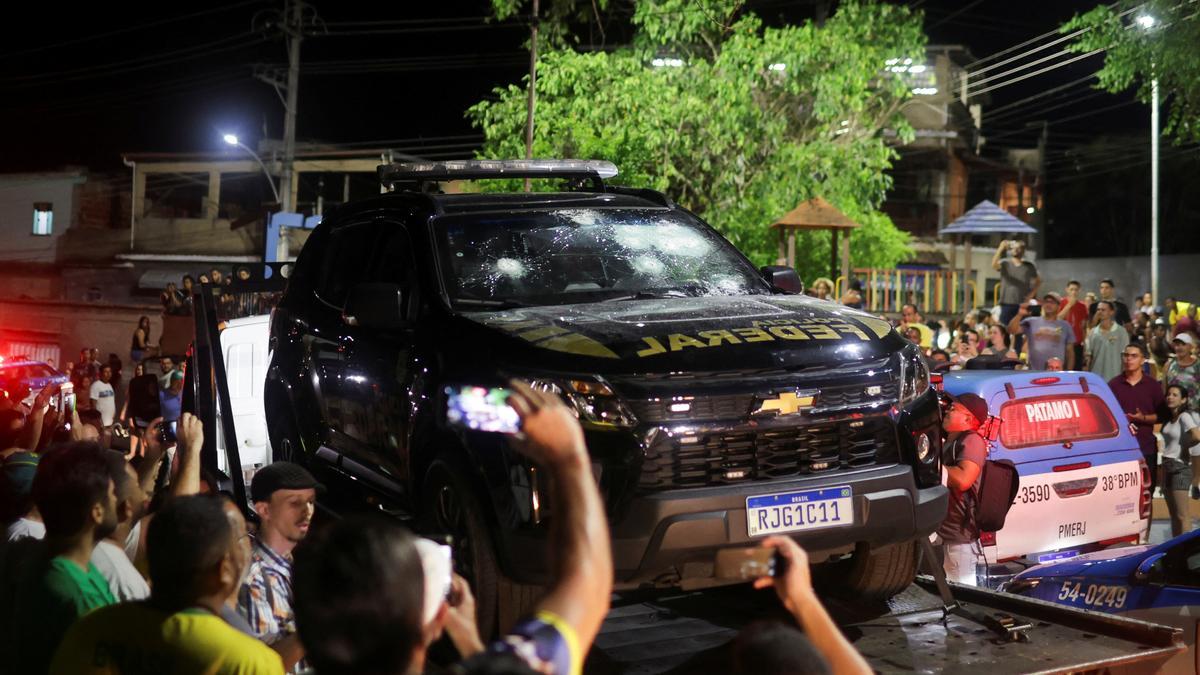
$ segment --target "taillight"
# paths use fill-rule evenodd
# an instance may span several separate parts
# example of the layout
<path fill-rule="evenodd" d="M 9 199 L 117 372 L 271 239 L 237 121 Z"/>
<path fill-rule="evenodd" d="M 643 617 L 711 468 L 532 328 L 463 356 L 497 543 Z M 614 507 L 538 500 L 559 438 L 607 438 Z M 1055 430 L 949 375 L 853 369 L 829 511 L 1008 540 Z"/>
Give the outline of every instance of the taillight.
<path fill-rule="evenodd" d="M 980 533 L 980 542 L 982 546 L 996 546 L 996 533 L 994 532 L 985 531 Z"/>
<path fill-rule="evenodd" d="M 1149 467 L 1144 459 L 1139 459 L 1139 465 L 1141 477 L 1141 484 L 1142 488 L 1139 500 L 1139 508 L 1140 518 L 1147 519 L 1151 517 L 1151 477 Z"/>
<path fill-rule="evenodd" d="M 1121 544 L 1138 544 L 1139 535 L 1135 534 L 1120 537 L 1102 540 L 1096 544 L 1100 548 Z"/>

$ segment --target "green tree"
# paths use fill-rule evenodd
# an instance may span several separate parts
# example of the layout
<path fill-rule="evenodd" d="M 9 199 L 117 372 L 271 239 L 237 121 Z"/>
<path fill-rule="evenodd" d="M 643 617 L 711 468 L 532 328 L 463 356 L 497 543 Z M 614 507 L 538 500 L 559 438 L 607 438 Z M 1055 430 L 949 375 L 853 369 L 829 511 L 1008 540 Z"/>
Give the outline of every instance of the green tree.
<path fill-rule="evenodd" d="M 1073 18 L 1061 27 L 1060 32 L 1066 34 L 1083 31 L 1072 39 L 1069 50 L 1082 53 L 1100 49 L 1105 50 L 1104 66 L 1098 71 L 1098 88 L 1114 93 L 1136 87 L 1136 98 L 1149 104 L 1151 98 L 1151 81 L 1157 77 L 1168 113 L 1164 133 L 1179 143 L 1200 141 L 1200 15 L 1194 3 L 1175 0 L 1120 0 L 1112 5 L 1101 6 Z"/>
<path fill-rule="evenodd" d="M 778 248 L 769 225 L 803 200 L 821 195 L 863 225 L 851 239 L 854 265 L 893 266 L 908 254 L 908 237 L 878 210 L 891 181 L 885 173 L 895 156 L 884 130 L 906 140 L 913 133 L 898 111 L 910 92 L 903 76 L 884 67 L 891 58 L 923 60 L 924 43 L 919 16 L 900 6 L 855 0 L 841 3 L 837 13 L 824 23 L 769 28 L 734 0 L 662 0 L 635 2 L 632 19 L 636 31 L 630 44 L 611 51 L 582 52 L 562 46 L 539 50 L 534 156 L 611 159 L 620 169 L 619 183 L 657 188 L 712 224 L 758 264 L 774 262 Z M 471 107 L 467 116 L 486 135 L 482 157 L 523 157 L 526 89 L 515 85 L 494 90 L 494 98 Z M 804 233 L 797 245 L 797 264 L 805 278 L 828 273 L 829 236 Z M 654 59 L 664 62 L 683 65 L 653 67 Z M 516 8 L 519 0 L 493 0 Z"/>

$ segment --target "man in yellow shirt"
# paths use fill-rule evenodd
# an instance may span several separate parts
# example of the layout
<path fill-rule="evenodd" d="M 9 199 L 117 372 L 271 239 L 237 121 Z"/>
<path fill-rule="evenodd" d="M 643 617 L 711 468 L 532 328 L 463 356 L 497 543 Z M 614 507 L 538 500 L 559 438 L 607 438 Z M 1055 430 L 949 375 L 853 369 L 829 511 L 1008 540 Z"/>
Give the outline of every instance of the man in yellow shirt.
<path fill-rule="evenodd" d="M 906 304 L 902 306 L 902 319 L 900 327 L 901 334 L 904 334 L 906 330 L 912 328 L 917 330 L 920 336 L 919 345 L 923 350 L 932 350 L 934 335 L 932 328 L 926 324 L 923 317 L 918 311 L 916 306 L 912 304 Z"/>
<path fill-rule="evenodd" d="M 149 528 L 147 547 L 153 593 L 148 601 L 113 605 L 91 613 L 76 622 L 61 643 L 50 668 L 51 675 L 131 675 L 149 673 L 168 675 L 283 675 L 282 658 L 263 643 L 236 630 L 220 618 L 223 606 L 237 591 L 249 557 L 245 544 L 246 524 L 239 511 L 223 508 L 223 497 L 212 495 L 177 497 L 157 513 Z"/>
<path fill-rule="evenodd" d="M 1172 328 L 1181 317 L 1190 315 L 1191 304 L 1186 302 L 1180 301 L 1172 297 L 1165 298 L 1164 307 L 1168 314 L 1167 321 Z"/>

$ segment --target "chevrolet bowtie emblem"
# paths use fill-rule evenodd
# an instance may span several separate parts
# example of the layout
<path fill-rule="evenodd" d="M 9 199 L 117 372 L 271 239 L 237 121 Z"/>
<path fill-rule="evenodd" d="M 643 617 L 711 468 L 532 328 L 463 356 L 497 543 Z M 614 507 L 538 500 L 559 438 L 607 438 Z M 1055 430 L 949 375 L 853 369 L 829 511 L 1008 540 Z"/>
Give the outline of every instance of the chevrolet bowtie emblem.
<path fill-rule="evenodd" d="M 816 394 L 812 392 L 784 392 L 776 398 L 763 400 L 759 408 L 752 414 L 757 415 L 772 413 L 779 415 L 788 415 L 797 413 L 803 409 L 812 407 L 816 398 Z"/>

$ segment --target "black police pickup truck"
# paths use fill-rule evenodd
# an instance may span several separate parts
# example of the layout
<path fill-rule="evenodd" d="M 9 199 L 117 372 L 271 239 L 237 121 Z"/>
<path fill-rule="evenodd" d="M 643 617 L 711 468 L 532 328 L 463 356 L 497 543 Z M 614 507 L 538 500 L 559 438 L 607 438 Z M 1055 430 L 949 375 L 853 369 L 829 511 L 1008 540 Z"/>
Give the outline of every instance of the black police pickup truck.
<path fill-rule="evenodd" d="M 616 168 L 602 161 L 479 161 L 380 166 L 380 177 L 391 193 L 340 208 L 311 232 L 272 319 L 265 404 L 275 458 L 303 462 L 328 485 L 327 506 L 336 511 L 381 510 L 453 537 L 458 568 L 474 582 L 485 627 L 504 598 L 545 580 L 546 511 L 538 471 L 509 448 L 506 436 L 450 423 L 447 398 L 468 388 L 496 388 L 514 376 L 560 393 L 580 418 L 610 521 L 618 587 L 713 584 L 714 555 L 721 548 L 746 547 L 772 532 L 794 535 L 853 594 L 885 598 L 910 584 L 915 568 L 915 538 L 931 533 L 946 514 L 947 492 L 940 482 L 940 410 L 918 350 L 878 317 L 801 295 L 796 272 L 782 267 L 756 268 L 707 224 L 658 193 L 606 185 Z M 441 181 L 525 177 L 564 179 L 564 192 L 443 194 L 429 188 Z"/>

